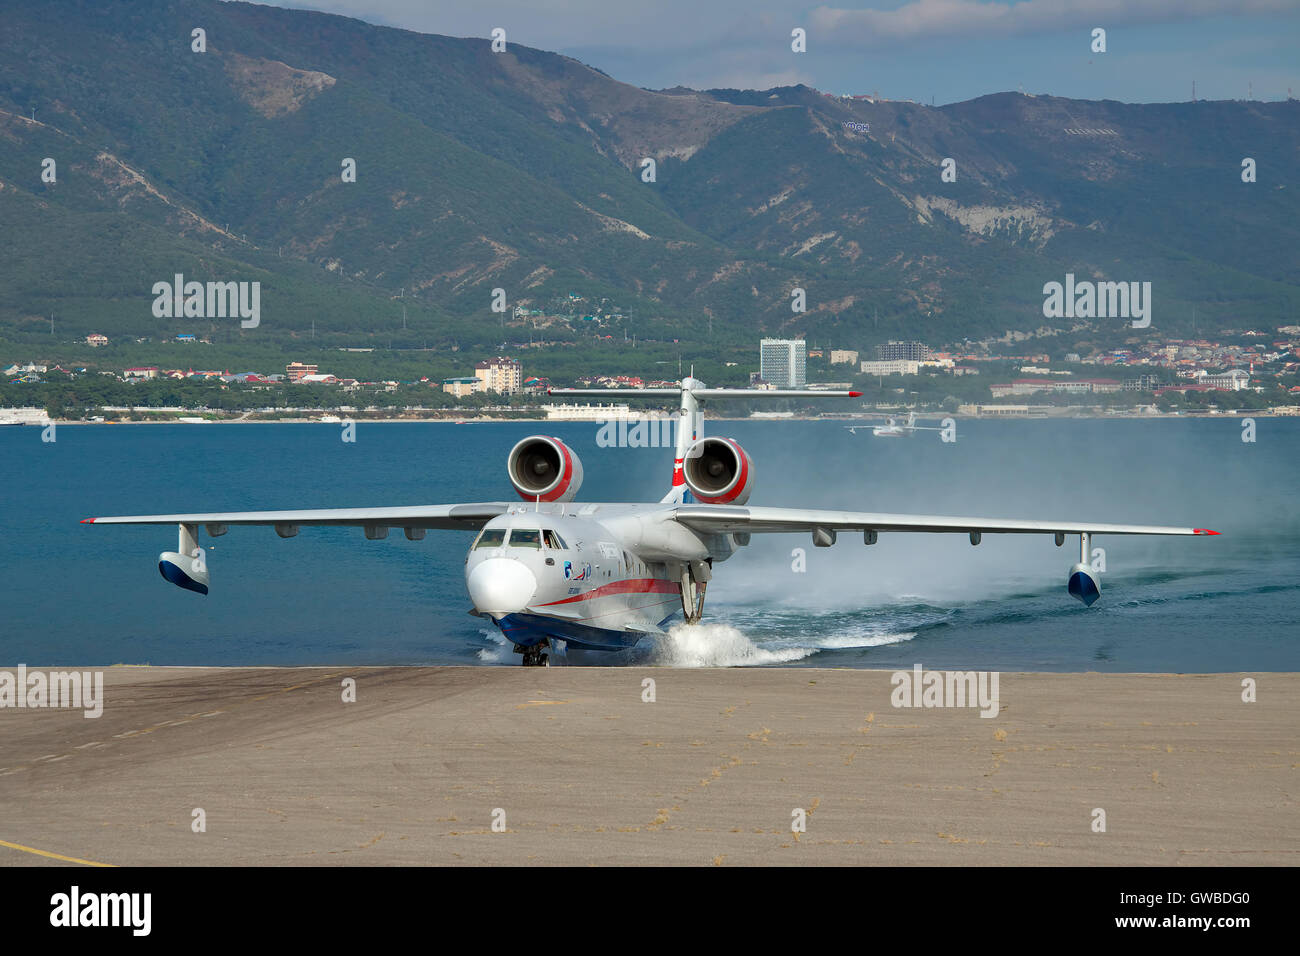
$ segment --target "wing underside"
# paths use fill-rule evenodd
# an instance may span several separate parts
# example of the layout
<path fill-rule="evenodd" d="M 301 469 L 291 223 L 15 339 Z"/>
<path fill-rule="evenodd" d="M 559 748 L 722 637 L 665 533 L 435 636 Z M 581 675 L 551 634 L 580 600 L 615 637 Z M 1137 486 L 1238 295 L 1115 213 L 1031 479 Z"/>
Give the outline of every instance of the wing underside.
<path fill-rule="evenodd" d="M 767 507 L 736 507 L 717 505 L 694 505 L 674 508 L 675 520 L 701 533 L 788 533 L 824 530 L 837 531 L 914 532 L 988 534 L 1035 534 L 1216 535 L 1209 529 L 1093 522 L 1025 520 L 961 516 L 896 514 Z"/>
<path fill-rule="evenodd" d="M 163 578 L 181 588 L 203 594 L 209 594 L 210 577 L 205 550 L 198 545 L 198 530 L 201 526 L 212 537 L 223 535 L 233 526 L 272 526 L 281 538 L 295 537 L 302 526 L 362 527 L 368 540 L 387 538 L 390 529 L 401 528 L 409 540 L 421 540 L 428 530 L 477 530 L 493 518 L 507 512 L 510 505 L 503 502 L 373 508 L 189 513 L 84 518 L 82 524 L 105 525 L 178 525 L 177 551 L 164 551 L 159 556 L 158 569 Z"/>

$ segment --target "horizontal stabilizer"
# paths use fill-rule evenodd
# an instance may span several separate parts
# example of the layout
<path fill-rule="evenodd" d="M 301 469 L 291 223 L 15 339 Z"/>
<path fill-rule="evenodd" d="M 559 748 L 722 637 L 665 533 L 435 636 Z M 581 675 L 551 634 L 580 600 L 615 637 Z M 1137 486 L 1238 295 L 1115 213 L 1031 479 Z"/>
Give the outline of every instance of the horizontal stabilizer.
<path fill-rule="evenodd" d="M 858 391 L 819 389 L 790 389 L 692 388 L 688 390 L 677 388 L 553 388 L 548 390 L 549 395 L 607 396 L 613 393 L 633 397 L 677 397 L 687 390 L 697 398 L 722 399 L 732 398 L 741 399 L 804 397 L 808 398 L 831 397 L 859 397 L 863 394 Z"/>

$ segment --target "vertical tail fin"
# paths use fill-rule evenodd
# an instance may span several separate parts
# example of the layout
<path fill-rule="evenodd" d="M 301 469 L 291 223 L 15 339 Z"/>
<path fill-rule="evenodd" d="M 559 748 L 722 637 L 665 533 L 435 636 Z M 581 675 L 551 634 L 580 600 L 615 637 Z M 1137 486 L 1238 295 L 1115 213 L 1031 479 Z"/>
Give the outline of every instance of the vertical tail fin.
<path fill-rule="evenodd" d="M 673 471 L 670 489 L 660 503 L 685 503 L 691 500 L 690 492 L 686 486 L 683 472 L 687 453 L 691 445 L 702 436 L 702 416 L 693 390 L 695 386 L 704 387 L 703 383 L 691 377 L 683 379 L 680 397 L 680 407 L 677 421 Z"/>
<path fill-rule="evenodd" d="M 689 490 L 686 486 L 683 472 L 688 449 L 703 436 L 703 416 L 698 401 L 705 398 L 811 398 L 860 397 L 862 393 L 855 391 L 804 389 L 713 389 L 691 376 L 684 377 L 679 388 L 627 389 L 549 389 L 547 394 L 559 396 L 577 395 L 604 396 L 614 392 L 624 396 L 680 397 L 671 488 L 660 503 L 681 503 L 691 500 Z"/>

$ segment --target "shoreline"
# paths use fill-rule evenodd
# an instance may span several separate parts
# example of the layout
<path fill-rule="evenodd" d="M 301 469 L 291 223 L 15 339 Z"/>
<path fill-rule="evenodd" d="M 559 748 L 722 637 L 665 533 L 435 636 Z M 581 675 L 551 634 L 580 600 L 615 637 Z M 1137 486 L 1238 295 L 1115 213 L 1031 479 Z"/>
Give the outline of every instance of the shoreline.
<path fill-rule="evenodd" d="M 379 418 L 340 416 L 340 422 L 327 422 L 313 417 L 295 418 L 255 419 L 244 417 L 218 418 L 184 421 L 179 419 L 199 417 L 178 415 L 170 419 L 159 418 L 142 421 L 118 420 L 95 422 L 73 419 L 53 419 L 12 423 L 0 422 L 0 426 L 42 428 L 50 424 L 58 426 L 153 425 L 192 425 L 209 424 L 232 425 L 317 424 L 341 425 L 349 421 L 355 424 L 448 424 L 459 425 L 509 423 L 537 423 L 553 425 L 584 424 L 602 424 L 625 419 L 577 418 L 554 419 L 543 417 L 456 416 Z M 930 413 L 916 420 L 921 424 L 949 418 L 959 421 L 1037 422 L 1070 420 L 1177 421 L 1200 420 L 1239 420 L 1246 417 L 1277 419 L 1300 418 L 1294 412 L 1273 413 L 1269 410 L 1245 410 L 1235 413 L 1162 414 L 1158 415 L 1132 413 L 1103 415 L 1089 414 L 1033 415 L 973 415 L 957 413 Z M 765 415 L 754 417 L 746 416 L 708 415 L 708 421 L 747 422 L 830 422 L 861 425 L 883 424 L 882 418 L 898 412 L 883 410 L 875 414 L 865 413 L 860 416 L 800 416 L 778 417 Z M 628 418 L 629 425 L 635 424 L 639 419 Z"/>

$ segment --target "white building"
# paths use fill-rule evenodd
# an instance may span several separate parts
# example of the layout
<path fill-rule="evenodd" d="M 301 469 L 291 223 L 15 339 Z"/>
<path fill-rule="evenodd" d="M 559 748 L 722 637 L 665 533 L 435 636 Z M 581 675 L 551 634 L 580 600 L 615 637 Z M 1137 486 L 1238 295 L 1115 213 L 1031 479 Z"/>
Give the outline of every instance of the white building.
<path fill-rule="evenodd" d="M 643 417 L 653 417 L 653 413 L 648 414 L 641 411 L 633 412 L 627 404 L 610 404 L 606 405 L 557 404 L 546 406 L 547 420 L 566 421 L 638 421 Z"/>
<path fill-rule="evenodd" d="M 803 388 L 806 383 L 806 368 L 807 350 L 805 340 L 795 339 L 763 339 L 760 343 L 760 378 L 777 388 Z"/>
<path fill-rule="evenodd" d="M 458 398 L 481 391 L 482 383 L 478 377 L 459 377 L 441 380 L 441 390 Z"/>
<path fill-rule="evenodd" d="M 1242 369 L 1232 369 L 1226 372 L 1209 374 L 1202 379 L 1202 383 L 1213 388 L 1231 391 L 1243 390 L 1249 387 L 1250 375 Z"/>
<path fill-rule="evenodd" d="M 502 357 L 476 363 L 475 375 L 482 383 L 481 390 L 495 391 L 503 395 L 512 394 L 522 389 L 522 365 L 518 360 Z"/>
<path fill-rule="evenodd" d="M 7 376 L 30 374 L 43 374 L 47 372 L 47 365 L 38 365 L 30 362 L 24 366 L 15 363 L 3 370 L 3 374 Z"/>
<path fill-rule="evenodd" d="M 914 375 L 918 374 L 921 362 L 916 360 L 896 359 L 897 360 L 874 361 L 863 361 L 860 367 L 862 373 L 880 376 L 897 374 L 902 375 Z"/>
<path fill-rule="evenodd" d="M 18 424 L 43 426 L 50 424 L 50 419 L 45 409 L 37 407 L 0 407 L 0 424 Z"/>

